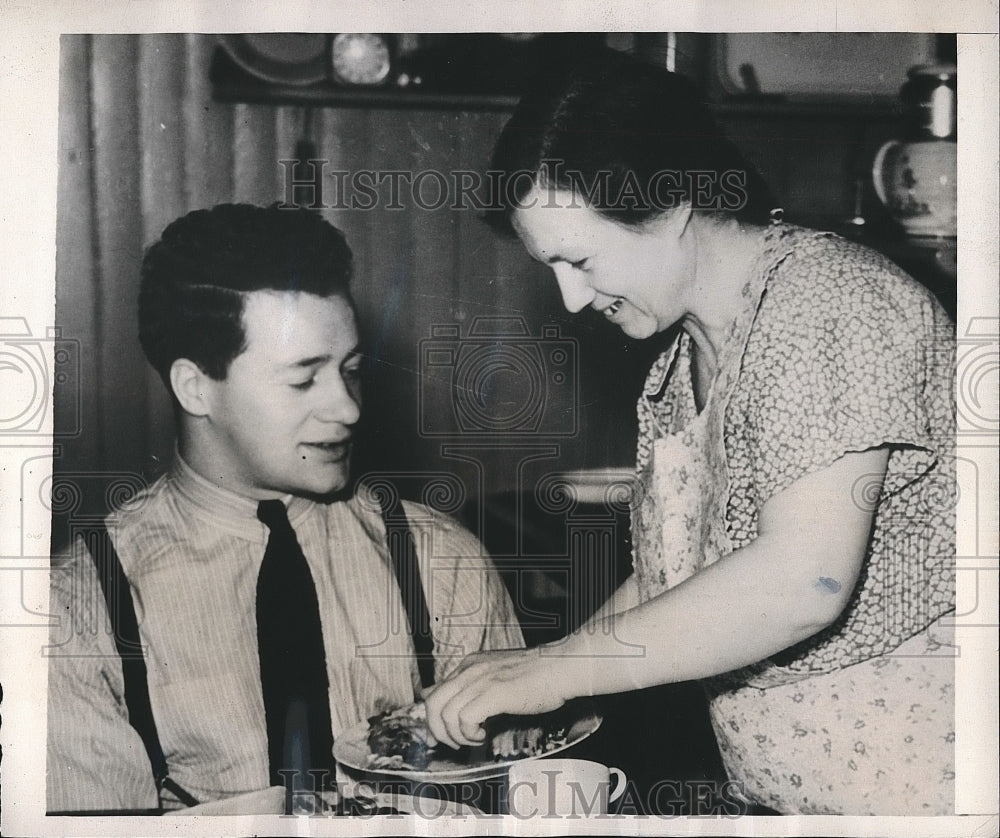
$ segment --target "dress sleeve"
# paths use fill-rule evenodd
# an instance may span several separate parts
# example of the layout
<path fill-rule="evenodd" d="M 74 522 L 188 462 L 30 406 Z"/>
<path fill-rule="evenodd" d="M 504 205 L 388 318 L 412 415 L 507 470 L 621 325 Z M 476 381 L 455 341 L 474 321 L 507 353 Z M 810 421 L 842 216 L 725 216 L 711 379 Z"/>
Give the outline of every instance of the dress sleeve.
<path fill-rule="evenodd" d="M 520 625 L 506 588 L 485 548 L 475 536 L 447 516 L 432 511 L 429 532 L 422 533 L 422 547 L 432 547 L 428 554 L 420 554 L 421 573 L 432 621 L 432 630 L 435 640 L 435 679 L 440 680 L 448 676 L 468 654 L 485 650 L 519 648 L 524 645 Z"/>
<path fill-rule="evenodd" d="M 51 812 L 155 809 L 158 805 L 158 796 L 146 751 L 137 732 L 129 725 L 121 666 L 108 626 L 107 611 L 91 558 L 81 539 L 74 547 L 72 555 L 52 561 L 50 609 L 55 619 L 50 633 L 47 719 L 47 810 Z"/>
<path fill-rule="evenodd" d="M 752 476 L 758 506 L 800 477 L 828 466 L 844 454 L 889 445 L 892 456 L 882 495 L 892 493 L 927 472 L 953 439 L 952 383 L 953 379 L 953 331 L 946 315 L 926 291 L 883 258 L 862 248 L 830 242 L 811 259 L 791 257 L 770 280 L 744 358 L 736 407 L 740 414 L 737 447 Z"/>

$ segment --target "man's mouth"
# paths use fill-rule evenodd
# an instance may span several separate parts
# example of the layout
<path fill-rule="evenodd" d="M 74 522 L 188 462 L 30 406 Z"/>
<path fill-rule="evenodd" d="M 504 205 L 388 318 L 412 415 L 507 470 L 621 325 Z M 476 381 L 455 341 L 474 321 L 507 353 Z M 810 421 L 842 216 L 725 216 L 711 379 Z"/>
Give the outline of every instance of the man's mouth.
<path fill-rule="evenodd" d="M 346 440 L 325 442 L 312 442 L 302 443 L 304 447 L 311 449 L 322 454 L 331 459 L 341 459 L 345 457 L 349 454 L 351 446 L 350 439 Z"/>

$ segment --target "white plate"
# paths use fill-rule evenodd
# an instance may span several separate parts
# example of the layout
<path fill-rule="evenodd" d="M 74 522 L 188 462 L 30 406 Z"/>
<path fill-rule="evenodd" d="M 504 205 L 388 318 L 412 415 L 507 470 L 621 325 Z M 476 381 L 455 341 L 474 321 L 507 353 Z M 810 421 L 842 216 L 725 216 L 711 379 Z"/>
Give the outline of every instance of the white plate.
<path fill-rule="evenodd" d="M 369 759 L 372 755 L 368 746 L 369 724 L 365 722 L 339 735 L 334 743 L 334 755 L 339 764 L 371 774 L 394 776 L 421 782 L 461 782 L 485 779 L 504 775 L 511 764 L 521 761 L 546 757 L 563 751 L 575 745 L 595 732 L 602 722 L 602 717 L 593 712 L 582 716 L 570 726 L 565 744 L 537 755 L 499 760 L 493 759 L 488 752 L 488 746 L 473 748 L 464 748 L 458 751 L 442 747 L 442 753 L 432 758 L 428 766 L 422 769 L 369 768 Z"/>

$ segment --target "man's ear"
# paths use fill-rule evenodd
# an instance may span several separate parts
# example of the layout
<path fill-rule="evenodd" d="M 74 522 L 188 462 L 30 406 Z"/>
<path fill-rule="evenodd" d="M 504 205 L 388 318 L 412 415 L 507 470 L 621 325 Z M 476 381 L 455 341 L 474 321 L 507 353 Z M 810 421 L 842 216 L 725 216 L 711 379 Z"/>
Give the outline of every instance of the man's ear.
<path fill-rule="evenodd" d="M 185 358 L 177 358 L 170 367 L 170 381 L 173 392 L 183 410 L 193 416 L 206 416 L 210 411 L 212 386 L 215 382 L 194 362 Z"/>

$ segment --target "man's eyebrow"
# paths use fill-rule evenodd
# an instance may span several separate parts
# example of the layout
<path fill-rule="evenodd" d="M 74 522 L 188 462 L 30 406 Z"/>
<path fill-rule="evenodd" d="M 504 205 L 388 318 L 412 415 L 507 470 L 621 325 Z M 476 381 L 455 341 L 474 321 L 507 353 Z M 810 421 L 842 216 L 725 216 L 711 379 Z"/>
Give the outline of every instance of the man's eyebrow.
<path fill-rule="evenodd" d="M 566 256 L 561 252 L 557 250 L 552 252 L 551 255 L 541 258 L 535 260 L 545 264 L 550 265 L 560 261 L 567 262 L 571 262 L 575 261 Z"/>
<path fill-rule="evenodd" d="M 329 353 L 308 357 L 287 363 L 281 366 L 287 369 L 303 369 L 327 363 L 333 359 L 333 355 Z M 350 361 L 361 355 L 360 346 L 355 346 L 349 350 L 345 355 L 342 362 Z"/>
<path fill-rule="evenodd" d="M 329 354 L 323 354 L 289 362 L 282 365 L 284 368 L 297 369 L 316 366 L 329 361 L 333 357 Z"/>

